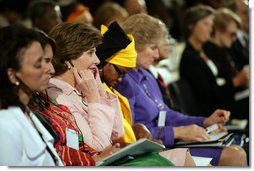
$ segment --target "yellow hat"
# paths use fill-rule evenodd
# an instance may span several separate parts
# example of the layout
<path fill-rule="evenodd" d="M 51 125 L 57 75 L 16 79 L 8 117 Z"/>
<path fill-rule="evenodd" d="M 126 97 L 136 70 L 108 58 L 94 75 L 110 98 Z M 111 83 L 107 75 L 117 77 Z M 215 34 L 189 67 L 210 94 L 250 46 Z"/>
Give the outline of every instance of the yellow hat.
<path fill-rule="evenodd" d="M 130 41 L 126 48 L 122 49 L 119 51 L 110 56 L 106 59 L 105 60 L 106 62 L 114 64 L 125 67 L 131 68 L 135 68 L 136 66 L 137 54 L 135 48 L 135 44 L 134 37 L 131 35 L 129 34 L 127 35 Z M 101 29 L 101 33 L 104 34 L 108 31 L 108 30 L 106 26 L 102 26 Z M 112 40 L 115 37 L 111 37 Z"/>
<path fill-rule="evenodd" d="M 107 62 L 121 66 L 125 67 L 134 68 L 136 67 L 136 64 L 137 54 L 135 50 L 135 43 L 134 39 L 132 35 L 128 35 L 128 36 L 131 41 L 131 42 L 126 48 L 121 50 L 110 57 L 111 58 L 106 59 L 106 63 Z"/>

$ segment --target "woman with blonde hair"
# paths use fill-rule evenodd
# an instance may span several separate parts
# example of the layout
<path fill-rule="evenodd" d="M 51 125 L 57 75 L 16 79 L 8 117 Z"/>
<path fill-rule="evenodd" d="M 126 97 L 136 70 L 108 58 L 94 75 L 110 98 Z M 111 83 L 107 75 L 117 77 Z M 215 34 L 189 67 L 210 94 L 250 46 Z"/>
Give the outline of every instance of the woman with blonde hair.
<path fill-rule="evenodd" d="M 236 69 L 236 65 L 231 56 L 229 50 L 232 46 L 232 45 L 236 38 L 237 31 L 241 26 L 241 22 L 240 18 L 235 13 L 230 10 L 225 8 L 220 9 L 216 10 L 214 20 L 214 29 L 211 38 L 208 42 L 204 44 L 204 51 L 207 55 L 207 57 L 213 61 L 216 66 L 218 70 L 218 76 L 226 82 L 233 82 L 233 87 L 234 89 L 232 94 L 241 93 L 241 91 L 245 91 L 249 86 L 249 66 L 247 65 L 240 70 Z M 241 119 L 249 119 L 249 96 L 247 95 L 241 99 L 233 101 L 231 106 L 231 117 Z"/>

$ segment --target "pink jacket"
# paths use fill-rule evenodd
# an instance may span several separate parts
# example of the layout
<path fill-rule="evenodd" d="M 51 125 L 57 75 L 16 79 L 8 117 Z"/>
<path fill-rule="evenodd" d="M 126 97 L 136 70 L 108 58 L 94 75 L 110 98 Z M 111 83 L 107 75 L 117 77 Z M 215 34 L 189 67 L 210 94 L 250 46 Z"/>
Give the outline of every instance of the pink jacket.
<path fill-rule="evenodd" d="M 68 83 L 58 79 L 52 78 L 50 82 L 49 88 L 47 90 L 49 97 L 54 100 L 59 104 L 64 105 L 68 107 L 75 118 L 79 128 L 83 134 L 85 143 L 98 151 L 101 151 L 111 144 L 111 140 L 116 139 L 122 137 L 124 132 L 123 127 L 121 115 L 116 95 L 107 92 L 110 97 L 110 99 L 101 98 L 102 103 L 87 103 L 86 97 L 82 97 L 78 90 L 73 87 Z"/>

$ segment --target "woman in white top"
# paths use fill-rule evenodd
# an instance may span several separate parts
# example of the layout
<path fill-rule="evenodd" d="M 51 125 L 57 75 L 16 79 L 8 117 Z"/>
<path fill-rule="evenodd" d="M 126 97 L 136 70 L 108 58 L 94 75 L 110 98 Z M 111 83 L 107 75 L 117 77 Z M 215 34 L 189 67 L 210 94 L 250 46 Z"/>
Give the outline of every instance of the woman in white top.
<path fill-rule="evenodd" d="M 53 138 L 27 106 L 33 91 L 41 91 L 46 89 L 53 71 L 48 71 L 44 64 L 43 59 L 44 53 L 40 43 L 39 33 L 35 31 L 18 26 L 10 26 L 0 29 L 0 92 L 0 137 L 1 141 L 0 146 L 0 165 L 15 166 L 48 166 L 63 165 L 55 150 L 53 144 L 54 139 Z"/>

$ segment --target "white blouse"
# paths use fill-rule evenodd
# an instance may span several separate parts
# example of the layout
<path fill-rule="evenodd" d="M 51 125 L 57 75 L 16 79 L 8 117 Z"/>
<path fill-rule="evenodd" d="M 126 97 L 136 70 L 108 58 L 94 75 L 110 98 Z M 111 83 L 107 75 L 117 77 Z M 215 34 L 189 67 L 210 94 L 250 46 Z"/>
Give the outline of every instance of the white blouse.
<path fill-rule="evenodd" d="M 226 82 L 226 80 L 222 78 L 217 77 L 218 75 L 218 70 L 216 66 L 212 61 L 213 60 L 208 59 L 207 64 L 210 69 L 211 70 L 213 74 L 216 78 L 217 85 L 220 86 L 224 85 Z"/>
<path fill-rule="evenodd" d="M 9 166 L 53 166 L 57 165 L 60 166 L 64 166 L 61 160 L 57 154 L 53 145 L 53 138 L 50 134 L 40 122 L 36 116 L 30 111 L 30 117 L 32 122 L 28 120 L 22 111 L 19 107 L 10 107 L 5 110 L 0 110 L 0 165 Z M 56 164 L 50 154 L 46 148 L 46 144 L 56 160 Z M 38 130 L 41 134 L 42 138 L 40 136 Z M 34 127 L 32 124 L 33 121 Z M 36 131 L 35 126 L 37 129 Z"/>

